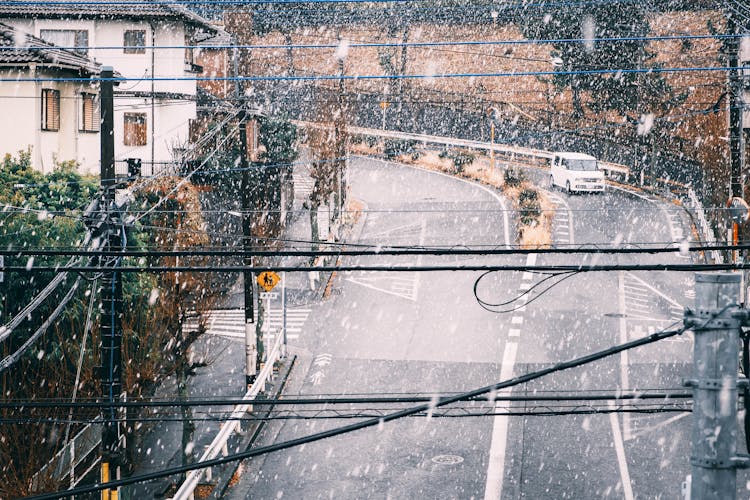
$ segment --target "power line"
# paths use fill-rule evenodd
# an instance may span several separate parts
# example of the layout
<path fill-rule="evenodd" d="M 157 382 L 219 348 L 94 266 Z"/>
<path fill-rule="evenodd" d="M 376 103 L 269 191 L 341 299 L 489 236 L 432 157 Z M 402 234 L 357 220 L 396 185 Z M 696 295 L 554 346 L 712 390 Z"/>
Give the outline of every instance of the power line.
<path fill-rule="evenodd" d="M 379 426 L 385 423 L 427 411 L 432 411 L 467 398 L 473 398 L 532 381 L 551 374 L 580 366 L 638 347 L 643 346 L 682 334 L 687 330 L 687 326 L 678 329 L 656 332 L 651 335 L 568 361 L 558 363 L 550 367 L 515 377 L 511 379 L 446 398 L 440 399 L 385 415 L 340 427 L 327 430 L 310 435 L 270 445 L 257 447 L 253 449 L 219 458 L 178 467 L 167 468 L 161 471 L 139 475 L 102 484 L 75 488 L 58 492 L 44 494 L 32 497 L 37 500 L 46 500 L 98 491 L 184 473 L 193 470 L 216 466 L 298 446 L 367 428 Z M 711 320 L 717 315 L 713 315 L 706 322 Z"/>
<path fill-rule="evenodd" d="M 81 400 L 72 402 L 67 400 L 22 400 L 0 401 L 0 408 L 25 410 L 45 408 L 66 409 L 94 409 L 115 407 L 122 408 L 161 408 L 232 406 L 247 403 L 245 398 L 223 398 L 175 400 L 132 400 L 116 402 L 90 401 Z M 512 395 L 496 394 L 480 398 L 476 397 L 459 400 L 483 403 L 493 403 L 497 401 L 524 402 L 622 401 L 688 399 L 692 398 L 692 393 L 671 389 L 675 392 L 650 392 L 645 390 L 617 392 L 607 392 L 597 391 L 593 394 L 553 394 L 535 393 L 531 395 Z M 297 405 L 381 404 L 404 403 L 421 403 L 454 396 L 461 393 L 441 393 L 428 396 L 413 395 L 409 396 L 332 396 L 267 398 L 253 399 L 253 406 Z"/>
<path fill-rule="evenodd" d="M 734 68 L 719 66 L 707 66 L 705 67 L 670 67 L 648 68 L 614 68 L 567 71 L 530 71 L 483 73 L 403 74 L 391 75 L 315 75 L 293 76 L 252 76 L 224 77 L 212 76 L 206 77 L 198 76 L 186 77 L 170 76 L 139 78 L 121 77 L 110 78 L 113 82 L 134 81 L 187 81 L 230 82 L 285 81 L 293 82 L 302 81 L 342 81 L 391 80 L 430 80 L 448 78 L 512 78 L 534 76 L 584 76 L 638 74 L 642 73 L 657 74 L 662 74 L 698 72 L 725 72 Z M 82 82 L 103 81 L 99 78 L 65 77 L 23 77 L 21 78 L 0 78 L 0 82 Z"/>
<path fill-rule="evenodd" d="M 143 257 L 203 257 L 208 256 L 227 257 L 274 256 L 282 257 L 351 256 L 407 256 L 414 255 L 459 256 L 472 255 L 480 256 L 503 255 L 555 254 L 654 254 L 682 252 L 725 251 L 735 251 L 750 250 L 750 245 L 696 245 L 681 249 L 673 247 L 637 248 L 604 248 L 583 246 L 572 248 L 509 248 L 502 247 L 477 249 L 461 248 L 447 248 L 424 246 L 415 246 L 407 248 L 391 247 L 387 245 L 367 245 L 371 250 L 339 250 L 335 251 L 319 250 L 246 250 L 242 248 L 215 250 L 164 250 L 154 251 L 132 250 L 113 251 L 81 250 L 37 249 L 26 247 L 16 249 L 0 249 L 0 255 L 20 257 L 30 256 Z"/>
<path fill-rule="evenodd" d="M 606 414 L 627 414 L 690 413 L 691 410 L 687 404 L 675 404 L 671 405 L 622 407 L 578 405 L 578 408 L 571 409 L 552 407 L 541 409 L 526 408 L 522 409 L 504 410 L 493 407 L 483 411 L 470 410 L 464 407 L 450 408 L 441 412 L 427 411 L 407 416 L 411 418 L 425 417 L 450 418 L 472 418 L 498 416 L 560 416 Z M 285 411 L 271 413 L 265 416 L 237 417 L 229 415 L 224 417 L 220 416 L 206 417 L 194 416 L 189 418 L 189 422 L 198 422 L 221 423 L 230 421 L 249 422 L 261 422 L 281 420 L 334 420 L 376 418 L 386 414 L 391 408 L 382 409 L 362 409 L 355 413 L 332 409 L 321 410 L 316 414 L 308 414 Z M 72 418 L 14 418 L 0 417 L 0 424 L 31 425 L 47 424 L 58 425 L 83 424 L 93 424 L 102 422 L 98 419 Z M 146 423 L 157 423 L 184 422 L 186 417 L 177 416 L 173 417 L 150 417 L 116 418 L 109 421 L 123 423 L 131 422 Z"/>
<path fill-rule="evenodd" d="M 236 265 L 214 266 L 191 266 L 187 265 L 163 266 L 151 266 L 143 265 L 118 267 L 118 272 L 127 273 L 194 272 L 249 272 L 258 273 L 266 271 L 285 272 L 333 271 L 364 272 L 444 272 L 519 271 L 542 272 L 549 273 L 633 271 L 663 271 L 686 272 L 729 271 L 750 269 L 750 263 L 736 263 L 704 264 L 617 264 L 607 265 L 582 263 L 578 264 L 556 265 L 415 265 L 402 266 L 384 265 L 348 265 L 344 264 L 319 266 L 309 265 L 274 265 L 251 266 Z M 58 266 L 38 266 L 29 268 L 25 266 L 6 266 L 0 267 L 0 271 L 19 273 L 30 273 L 46 271 L 61 271 Z M 112 271 L 108 266 L 74 266 L 65 268 L 65 271 L 86 273 Z"/>
<path fill-rule="evenodd" d="M 727 39 L 742 38 L 742 34 L 717 34 L 713 35 L 673 35 L 626 37 L 608 37 L 588 39 L 533 39 L 511 40 L 479 40 L 457 41 L 413 42 L 362 42 L 348 43 L 344 46 L 350 49 L 363 48 L 426 48 L 460 46 L 496 46 L 570 44 L 597 43 L 627 43 L 639 41 L 678 41 L 711 39 L 719 41 Z M 337 49 L 342 47 L 342 43 L 330 43 L 326 44 L 231 44 L 204 46 L 206 45 L 167 45 L 147 46 L 146 50 L 180 50 L 184 49 L 227 50 L 233 49 L 248 50 L 286 50 Z M 102 46 L 88 45 L 86 46 L 55 46 L 54 49 L 60 49 L 77 51 L 84 50 L 123 50 L 131 47 L 120 45 L 108 45 Z M 50 47 L 22 46 L 1 46 L 0 51 L 15 50 L 46 50 Z"/>

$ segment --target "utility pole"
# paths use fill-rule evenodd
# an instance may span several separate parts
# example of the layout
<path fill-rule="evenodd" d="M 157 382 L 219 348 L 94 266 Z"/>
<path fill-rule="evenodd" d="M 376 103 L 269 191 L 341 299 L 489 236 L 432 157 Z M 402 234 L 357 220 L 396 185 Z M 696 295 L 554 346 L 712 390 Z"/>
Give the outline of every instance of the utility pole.
<path fill-rule="evenodd" d="M 247 112 L 242 82 L 239 77 L 239 67 L 238 48 L 233 48 L 233 65 L 235 81 L 235 96 L 240 107 L 239 120 L 239 147 L 241 175 L 241 194 L 242 216 L 243 249 L 246 253 L 252 251 L 252 220 L 251 216 L 252 204 L 252 191 L 248 160 L 247 133 Z M 257 346 L 254 317 L 254 304 L 253 273 L 248 270 L 243 270 L 244 304 L 245 358 L 246 356 L 245 381 L 248 387 L 255 382 L 258 373 Z M 243 266 L 252 266 L 252 258 L 246 254 L 243 258 Z"/>
<path fill-rule="evenodd" d="M 108 482 L 118 477 L 121 458 L 119 447 L 119 433 L 116 403 L 120 398 L 122 390 L 122 374 L 121 351 L 122 331 L 120 322 L 121 310 L 122 285 L 118 272 L 114 269 L 103 273 L 102 280 L 101 341 L 101 367 L 100 374 L 102 399 L 111 404 L 103 409 L 103 425 L 101 451 L 101 482 Z M 120 249 L 121 239 L 114 222 L 115 192 L 116 185 L 114 161 L 113 70 L 110 66 L 104 66 L 101 71 L 100 89 L 101 111 L 100 150 L 100 180 L 103 193 L 102 209 L 106 211 L 107 219 L 104 248 L 108 250 Z M 101 491 L 101 500 L 118 500 L 118 489 Z"/>
<path fill-rule="evenodd" d="M 747 379 L 738 380 L 738 355 L 740 339 L 740 327 L 744 319 L 737 305 L 740 294 L 741 275 L 737 273 L 697 273 L 695 287 L 696 293 L 695 312 L 687 311 L 685 322 L 694 328 L 694 352 L 693 379 L 685 381 L 685 385 L 693 388 L 693 425 L 691 459 L 692 473 L 690 480 L 690 500 L 719 499 L 734 499 L 736 495 L 736 468 L 747 467 L 747 460 L 736 456 L 738 431 L 737 426 L 737 407 L 738 385 L 747 383 Z"/>

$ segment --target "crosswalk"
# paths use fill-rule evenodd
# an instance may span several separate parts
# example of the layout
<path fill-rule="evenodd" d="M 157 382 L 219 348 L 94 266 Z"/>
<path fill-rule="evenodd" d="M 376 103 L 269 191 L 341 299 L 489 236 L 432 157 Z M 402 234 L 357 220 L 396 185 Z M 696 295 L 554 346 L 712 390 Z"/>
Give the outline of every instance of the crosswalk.
<path fill-rule="evenodd" d="M 313 188 L 314 182 L 312 178 L 301 168 L 295 168 L 292 178 L 293 178 L 295 199 L 302 200 L 308 199 Z"/>
<path fill-rule="evenodd" d="M 572 231 L 571 214 L 570 210 L 565 201 L 558 195 L 548 190 L 546 193 L 551 202 L 556 205 L 555 215 L 552 222 L 553 242 L 557 245 L 564 245 L 573 244 L 574 240 Z"/>
<path fill-rule="evenodd" d="M 244 309 L 215 309 L 206 313 L 206 334 L 221 336 L 229 338 L 245 338 Z M 311 310 L 307 308 L 287 308 L 286 319 L 287 339 L 294 340 L 299 338 Z M 264 311 L 263 334 L 264 340 L 273 341 L 278 334 L 282 333 L 283 322 L 282 311 L 278 308 Z M 198 326 L 197 317 L 186 321 L 182 328 L 194 331 Z M 254 319 L 257 323 L 257 309 L 254 313 Z"/>
<path fill-rule="evenodd" d="M 683 317 L 683 306 L 655 289 L 644 281 L 633 274 L 625 273 L 623 276 L 623 288 L 624 296 L 625 314 L 630 318 L 649 320 L 662 320 L 672 322 L 681 320 Z"/>
<path fill-rule="evenodd" d="M 420 282 L 420 272 L 366 272 L 357 271 L 343 273 L 346 281 L 390 295 L 416 302 L 418 297 Z M 359 242 L 372 244 L 385 243 L 389 245 L 399 245 L 403 246 L 416 245 L 423 246 L 425 240 L 426 224 L 423 220 L 421 223 L 412 223 L 388 228 L 378 232 L 368 231 L 366 238 L 362 238 Z M 367 222 L 371 224 L 379 219 L 379 213 L 368 214 Z M 422 259 L 421 254 L 416 261 L 416 265 L 421 265 Z"/>

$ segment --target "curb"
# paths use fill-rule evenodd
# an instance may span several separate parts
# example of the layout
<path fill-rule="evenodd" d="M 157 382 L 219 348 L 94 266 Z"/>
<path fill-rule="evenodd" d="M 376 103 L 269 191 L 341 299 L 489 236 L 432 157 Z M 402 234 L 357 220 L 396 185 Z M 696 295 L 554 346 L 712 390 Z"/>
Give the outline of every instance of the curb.
<path fill-rule="evenodd" d="M 199 483 L 199 486 L 206 484 L 212 484 L 213 488 L 210 494 L 204 498 L 215 500 L 222 498 L 226 492 L 242 462 L 240 461 L 235 461 L 218 468 L 214 473 L 217 478 L 215 483 Z M 256 441 L 267 422 L 264 420 L 260 420 L 262 421 L 250 423 L 248 427 L 240 437 L 239 441 L 233 444 L 232 449 L 247 451 Z M 297 355 L 294 356 L 283 363 L 282 362 L 283 374 L 281 369 L 272 386 L 270 393 L 272 398 L 279 398 L 286 385 L 286 384 L 297 361 Z M 275 406 L 271 405 L 264 405 L 262 411 L 254 412 L 252 414 L 262 417 L 268 416 Z"/>

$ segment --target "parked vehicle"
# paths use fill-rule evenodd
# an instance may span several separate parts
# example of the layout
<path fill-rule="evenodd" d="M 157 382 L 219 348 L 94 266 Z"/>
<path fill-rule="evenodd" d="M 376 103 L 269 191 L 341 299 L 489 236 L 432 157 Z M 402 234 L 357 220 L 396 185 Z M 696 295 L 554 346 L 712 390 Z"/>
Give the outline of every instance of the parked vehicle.
<path fill-rule="evenodd" d="M 550 187 L 559 186 L 564 188 L 567 193 L 580 192 L 603 192 L 605 189 L 604 172 L 599 169 L 597 158 L 586 154 L 569 152 L 558 152 L 554 154 L 551 165 L 550 182 Z"/>

